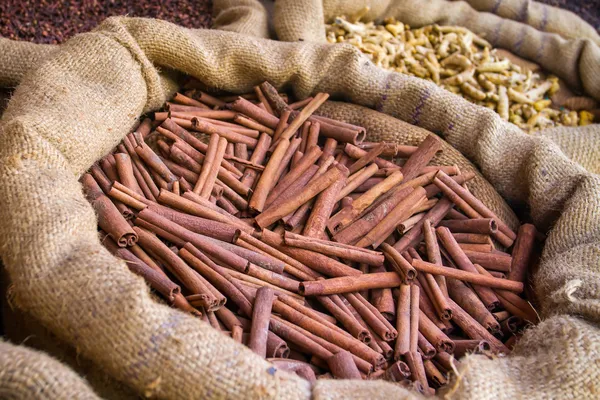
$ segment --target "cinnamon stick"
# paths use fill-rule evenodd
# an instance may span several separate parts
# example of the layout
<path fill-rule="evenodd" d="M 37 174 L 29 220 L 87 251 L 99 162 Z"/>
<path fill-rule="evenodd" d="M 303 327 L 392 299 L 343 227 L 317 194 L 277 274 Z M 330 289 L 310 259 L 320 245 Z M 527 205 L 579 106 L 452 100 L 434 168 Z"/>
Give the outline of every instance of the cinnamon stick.
<path fill-rule="evenodd" d="M 120 182 L 124 185 L 135 191 L 140 195 L 145 196 L 134 175 L 133 166 L 131 159 L 129 155 L 124 153 L 115 153 L 114 156 L 116 163 L 116 168 L 119 175 Z"/>
<path fill-rule="evenodd" d="M 136 232 L 132 229 L 123 216 L 109 198 L 104 194 L 90 173 L 84 174 L 81 181 L 87 198 L 96 212 L 99 227 L 110 235 L 111 238 L 121 247 L 133 246 L 137 243 L 138 239 Z"/>
<path fill-rule="evenodd" d="M 277 184 L 271 191 L 268 196 L 265 203 L 268 206 L 278 197 L 296 180 L 312 165 L 313 165 L 322 154 L 321 150 L 318 146 L 314 146 L 308 150 L 297 165 L 290 170 Z"/>
<path fill-rule="evenodd" d="M 436 350 L 430 342 L 425 338 L 421 332 L 419 332 L 418 337 L 418 350 L 421 354 L 424 360 L 425 359 L 429 359 L 433 358 L 436 354 L 437 352 Z"/>
<path fill-rule="evenodd" d="M 173 102 L 184 105 L 197 107 L 199 108 L 208 109 L 209 107 L 202 103 L 196 100 L 186 96 L 180 93 L 176 93 L 173 97 L 172 100 Z"/>
<path fill-rule="evenodd" d="M 421 332 L 426 339 L 435 347 L 438 352 L 441 351 L 452 353 L 454 348 L 454 345 L 451 339 L 443 332 L 419 309 L 418 326 L 419 332 Z M 411 315 L 411 324 L 412 322 L 412 313 Z M 413 336 L 411 334 L 411 339 Z"/>
<path fill-rule="evenodd" d="M 328 229 L 332 232 L 336 232 L 348 225 L 382 194 L 388 191 L 403 179 L 403 174 L 400 172 L 394 172 L 394 173 L 354 201 L 350 207 L 345 208 L 332 217 L 328 223 Z"/>
<path fill-rule="evenodd" d="M 246 144 L 250 149 L 254 149 L 257 144 L 257 139 L 242 134 L 230 129 L 226 126 L 208 121 L 208 120 L 197 117 L 192 117 L 192 128 L 197 131 L 210 135 L 216 134 L 225 139 L 229 142 Z"/>
<path fill-rule="evenodd" d="M 459 280 L 449 278 L 447 281 L 449 293 L 452 299 L 467 313 L 491 333 L 495 333 L 499 332 L 500 328 L 499 324 L 490 312 L 473 291 L 473 290 Z"/>
<path fill-rule="evenodd" d="M 419 187 L 411 192 L 402 200 L 372 229 L 361 239 L 355 244 L 359 247 L 365 247 L 370 245 L 376 248 L 393 232 L 398 223 L 408 218 L 412 214 L 416 204 L 418 204 L 425 200 L 425 192 L 423 188 Z"/>
<path fill-rule="evenodd" d="M 437 225 L 449 211 L 454 204 L 446 198 L 442 198 L 430 211 L 428 211 L 422 219 L 406 233 L 403 236 L 393 247 L 399 252 L 403 252 L 410 247 L 416 246 L 421 240 L 423 236 L 423 221 L 429 219 L 434 227 Z"/>
<path fill-rule="evenodd" d="M 512 258 L 510 255 L 504 254 L 491 253 L 468 250 L 464 250 L 464 253 L 470 261 L 474 264 L 479 264 L 487 269 L 491 269 L 497 271 L 506 272 L 510 273 L 512 262 Z"/>
<path fill-rule="evenodd" d="M 505 346 L 459 306 L 449 298 L 449 302 L 453 312 L 453 320 L 461 329 L 468 336 L 472 339 L 478 339 L 487 341 L 490 345 L 491 349 L 496 353 L 508 354 L 509 349 Z"/>
<path fill-rule="evenodd" d="M 361 296 L 358 294 L 347 293 L 345 296 L 348 301 L 360 315 L 361 317 L 377 335 L 385 341 L 391 341 L 397 337 L 397 331 L 383 318 L 379 314 L 376 309 Z"/>
<path fill-rule="evenodd" d="M 362 168 L 366 166 L 379 156 L 383 150 L 385 145 L 384 143 L 380 143 L 379 145 L 370 150 L 363 156 L 358 159 L 348 168 L 351 175 L 358 171 Z"/>
<path fill-rule="evenodd" d="M 416 285 L 410 285 L 410 323 L 409 346 L 409 352 L 417 352 L 418 348 L 418 339 L 420 330 L 420 326 L 421 312 L 419 307 L 420 291 L 419 287 Z"/>
<path fill-rule="evenodd" d="M 291 232 L 285 232 L 284 237 L 284 241 L 287 245 L 314 251 L 326 255 L 338 257 L 352 261 L 376 266 L 383 265 L 384 257 L 381 253 L 364 249 L 354 246 L 317 239 L 295 234 Z"/>
<path fill-rule="evenodd" d="M 350 352 L 346 351 L 340 351 L 330 357 L 326 360 L 330 370 L 334 377 L 341 379 L 362 379 L 361 375 L 358 369 L 355 364 Z"/>
<path fill-rule="evenodd" d="M 519 293 L 523 291 L 523 284 L 519 282 L 509 281 L 508 280 L 491 277 L 483 276 L 480 274 L 436 265 L 420 260 L 414 260 L 412 265 L 417 271 L 421 271 L 433 274 L 438 274 L 472 283 L 482 286 L 501 289 Z"/>
<path fill-rule="evenodd" d="M 111 253 L 123 260 L 124 260 L 128 268 L 134 273 L 144 278 L 151 288 L 155 290 L 159 293 L 170 303 L 174 302 L 176 295 L 180 294 L 181 290 L 179 286 L 170 280 L 161 270 L 157 271 L 141 260 L 127 249 L 119 246 L 110 237 L 106 237 L 103 241 L 103 243 Z"/>
<path fill-rule="evenodd" d="M 404 358 L 411 372 L 412 378 L 414 381 L 418 381 L 423 387 L 426 392 L 429 387 L 421 354 L 417 352 L 409 352 L 404 354 Z"/>
<path fill-rule="evenodd" d="M 250 102 L 242 97 L 238 97 L 231 105 L 231 108 L 236 111 L 251 118 L 260 123 L 272 129 L 276 129 L 279 119 L 275 116 L 255 105 Z"/>
<path fill-rule="evenodd" d="M 525 281 L 527 274 L 528 267 L 530 264 L 534 251 L 534 244 L 537 231 L 535 227 L 531 224 L 524 224 L 519 228 L 512 255 L 512 259 L 507 279 L 523 282 Z"/>
<path fill-rule="evenodd" d="M 389 321 L 395 321 L 396 307 L 391 288 L 387 288 L 385 289 L 375 289 L 370 291 L 371 293 L 370 300 L 374 307 Z M 371 272 L 387 272 L 384 266 L 371 268 Z M 368 293 L 364 292 L 360 294 L 367 299 Z M 367 264 L 361 264 L 361 268 L 363 265 Z"/>
<path fill-rule="evenodd" d="M 274 299 L 274 293 L 269 287 L 263 287 L 257 290 L 253 306 L 252 321 L 248 346 L 249 348 L 262 357 L 266 357 L 267 343 L 267 335 L 272 307 Z"/>
<path fill-rule="evenodd" d="M 459 269 L 472 273 L 477 274 L 477 270 L 466 254 L 460 247 L 447 227 L 439 227 L 436 231 L 439 238 L 442 244 L 452 260 Z M 473 288 L 484 303 L 489 309 L 493 309 L 498 304 L 498 300 L 493 291 L 487 287 L 484 286 L 474 285 Z"/>
<path fill-rule="evenodd" d="M 351 223 L 350 225 L 334 234 L 333 239 L 339 242 L 346 243 L 354 243 L 373 229 L 387 216 L 391 213 L 391 211 L 411 193 L 413 192 L 413 188 L 409 187 L 397 191 L 386 200 L 360 218 Z"/>
<path fill-rule="evenodd" d="M 447 228 L 454 233 L 471 233 L 489 235 L 497 231 L 498 227 L 496 220 L 489 218 L 475 218 L 477 219 L 455 220 L 445 220 L 440 222 L 438 226 Z"/>
<path fill-rule="evenodd" d="M 295 137 L 290 140 L 290 144 L 287 148 L 280 162 L 274 175 L 273 181 L 273 185 L 272 190 L 276 187 L 279 181 L 283 175 L 288 169 L 291 164 L 291 161 L 294 155 L 298 150 L 302 142 L 301 138 Z M 274 149 L 278 143 L 275 142 L 272 147 Z M 267 202 L 266 205 L 268 206 L 271 202 Z"/>
<path fill-rule="evenodd" d="M 352 276 L 361 275 L 361 272 L 331 258 L 309 250 L 302 249 L 285 246 L 282 236 L 263 228 L 262 232 L 256 232 L 255 237 L 261 240 L 269 245 L 286 254 L 292 258 L 307 266 L 314 272 L 322 273 L 327 276 Z"/>
<path fill-rule="evenodd" d="M 340 294 L 356 292 L 363 290 L 382 288 L 392 288 L 398 286 L 403 282 L 396 272 L 386 272 L 384 273 L 376 273 L 354 276 L 348 276 L 332 278 L 316 281 L 307 281 L 300 283 L 299 289 L 301 294 L 308 296 L 316 296 L 323 295 Z"/>
<path fill-rule="evenodd" d="M 427 219 L 423 221 L 423 227 L 424 239 L 426 246 L 427 255 L 429 262 L 438 265 L 442 265 L 442 259 L 438 243 L 436 234 L 431 220 Z M 448 292 L 445 277 L 438 275 L 434 277 L 434 278 L 438 286 L 445 297 L 448 297 Z M 446 309 L 446 305 L 442 305 L 442 309 Z M 437 301 L 443 302 L 442 298 Z"/>
<path fill-rule="evenodd" d="M 137 144 L 135 150 L 139 157 L 154 171 L 163 179 L 168 183 L 178 180 L 175 176 L 163 162 L 160 158 L 149 146 L 142 142 Z"/>
<path fill-rule="evenodd" d="M 246 232 L 252 233 L 254 229 L 233 216 L 225 215 L 216 211 L 205 204 L 200 204 L 196 202 L 192 201 L 185 197 L 175 195 L 162 189 L 158 198 L 159 203 L 185 212 L 192 215 L 205 218 L 212 220 L 221 222 L 232 225 Z M 190 193 L 187 191 L 184 196 Z"/>
<path fill-rule="evenodd" d="M 296 209 L 300 206 L 316 196 L 328 187 L 334 182 L 346 174 L 346 168 L 338 164 L 316 179 L 310 182 L 296 198 L 290 199 L 281 204 L 278 205 L 277 209 L 271 207 L 256 217 L 256 222 L 261 228 L 265 228 Z"/>
<path fill-rule="evenodd" d="M 338 195 L 346 183 L 346 179 L 342 178 L 335 182 L 322 192 L 318 196 L 303 230 L 304 236 L 319 238 L 324 235 L 327 223 L 336 204 Z"/>
<path fill-rule="evenodd" d="M 236 270 L 246 273 L 250 264 L 247 260 L 229 250 L 221 245 L 214 239 L 192 232 L 169 220 L 149 210 L 143 215 L 144 219 L 154 225 L 159 226 L 169 233 L 183 240 L 192 244 L 208 254 L 208 255 L 217 259 Z"/>
<path fill-rule="evenodd" d="M 199 183 L 194 187 L 194 193 L 199 194 L 201 197 L 208 198 L 212 192 L 220 167 L 228 143 L 226 139 L 219 136 L 218 140 L 213 158 L 208 163 L 208 157 L 206 158 L 198 181 L 200 182 L 203 177 L 204 170 L 207 170 L 206 177 L 198 192 L 198 187 Z"/>
<path fill-rule="evenodd" d="M 346 329 L 352 334 L 352 336 L 365 343 L 368 343 L 373 339 L 367 330 L 348 312 L 343 309 L 328 296 L 320 296 L 316 298 L 340 323 Z"/>
<path fill-rule="evenodd" d="M 291 123 L 285 128 L 280 137 L 283 139 L 290 139 L 295 133 L 302 125 L 314 112 L 321 105 L 326 101 L 329 95 L 325 93 L 318 93 L 295 117 Z"/>
<path fill-rule="evenodd" d="M 473 244 L 491 244 L 492 242 L 490 236 L 485 234 L 467 233 L 459 233 L 451 232 L 457 242 L 460 244 L 472 243 Z"/>
<path fill-rule="evenodd" d="M 382 153 L 383 156 L 392 157 L 407 158 L 411 156 L 417 150 L 417 146 L 404 145 L 392 143 L 385 143 L 384 149 Z M 371 142 L 363 142 L 359 147 L 365 150 L 368 150 L 373 148 L 379 143 Z"/>
<path fill-rule="evenodd" d="M 257 185 L 249 203 L 250 208 L 255 211 L 262 212 L 266 202 L 268 195 L 275 183 L 274 181 L 275 175 L 286 151 L 290 144 L 290 140 L 284 139 L 279 141 L 268 162 L 257 183 Z"/>
<path fill-rule="evenodd" d="M 202 276 L 206 279 L 236 305 L 244 315 L 251 316 L 252 305 L 238 288 L 231 283 L 231 277 L 224 268 L 218 266 L 209 258 L 190 243 L 186 243 L 183 248 L 179 251 L 179 256 L 183 259 Z"/>
<path fill-rule="evenodd" d="M 387 259 L 392 267 L 396 272 L 403 282 L 408 283 L 415 279 L 417 274 L 415 270 L 411 265 L 401 254 L 397 252 L 395 248 L 384 242 L 381 246 L 384 253 Z"/>
<path fill-rule="evenodd" d="M 140 245 L 162 259 L 169 270 L 192 294 L 197 294 L 201 296 L 199 300 L 202 307 L 209 311 L 213 311 L 218 309 L 218 301 L 206 284 L 197 273 L 191 269 L 188 265 L 157 238 L 149 232 L 134 226 L 133 230 L 138 234 Z"/>
<path fill-rule="evenodd" d="M 367 155 L 368 151 L 364 150 L 357 146 L 355 142 L 346 140 L 342 142 L 348 142 L 344 147 L 344 152 L 350 157 L 357 160 Z M 386 168 L 398 168 L 398 166 L 391 161 L 376 157 L 373 161 L 378 167 L 383 169 Z"/>
<path fill-rule="evenodd" d="M 423 168 L 428 164 L 436 153 L 441 147 L 441 142 L 435 135 L 429 134 L 419 145 L 417 149 L 409 158 L 402 168 L 403 175 L 406 181 L 410 180 L 418 176 Z"/>
<path fill-rule="evenodd" d="M 440 171 L 437 176 L 440 180 L 463 198 L 475 210 L 484 217 L 495 219 L 501 232 L 509 238 L 510 244 L 508 241 L 502 244 L 509 247 L 516 238 L 516 234 L 486 206 L 478 199 L 464 188 L 458 184 L 444 173 Z"/>
<path fill-rule="evenodd" d="M 399 360 L 401 356 L 410 351 L 411 341 L 411 286 L 402 283 L 400 286 L 399 294 L 397 302 L 398 306 L 396 313 L 397 316 L 396 327 L 398 334 L 394 352 L 394 360 Z"/>

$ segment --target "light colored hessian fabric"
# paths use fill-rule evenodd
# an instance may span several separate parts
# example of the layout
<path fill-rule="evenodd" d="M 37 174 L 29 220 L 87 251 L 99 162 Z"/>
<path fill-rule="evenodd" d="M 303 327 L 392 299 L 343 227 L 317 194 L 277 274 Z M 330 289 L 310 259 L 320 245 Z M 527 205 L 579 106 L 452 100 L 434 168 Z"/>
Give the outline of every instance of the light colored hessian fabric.
<path fill-rule="evenodd" d="M 37 399 L 42 400 L 99 399 L 87 382 L 73 371 L 55 359 L 42 352 L 30 349 L 22 345 L 18 346 L 0 340 L 0 398 L 7 400 Z"/>
<path fill-rule="evenodd" d="M 547 32 L 556 33 L 565 38 L 571 39 L 584 38 L 589 38 L 600 46 L 600 37 L 597 30 L 573 12 L 530 0 L 464 0 L 468 3 L 476 10 L 495 14 L 501 17 L 525 23 L 540 31 Z"/>
<path fill-rule="evenodd" d="M 600 319 L 600 264 L 600 179 L 566 157 L 550 139 L 526 135 L 497 116 L 424 81 L 381 70 L 368 63 L 353 47 L 298 43 L 282 43 L 219 31 L 185 29 L 163 21 L 131 18 L 109 18 L 94 31 L 74 37 L 44 59 L 39 68 L 28 73 L 15 92 L 0 122 L 0 249 L 14 286 L 14 302 L 99 367 L 138 392 L 161 398 L 229 398 L 330 399 L 356 397 L 368 399 L 417 396 L 389 383 L 320 381 L 312 389 L 306 380 L 269 368 L 269 363 L 199 320 L 153 301 L 146 284 L 103 248 L 96 234 L 96 219 L 77 182 L 77 177 L 121 140 L 141 113 L 159 108 L 172 92 L 159 71 L 177 70 L 198 78 L 208 87 L 244 93 L 266 79 L 281 89 L 292 89 L 299 99 L 323 90 L 337 99 L 368 107 L 440 135 L 478 167 L 485 177 L 510 204 L 530 206 L 534 223 L 549 234 L 538 271 L 533 278 L 544 322 L 528 331 L 511 357 L 491 361 L 481 357 L 471 357 L 461 370 L 453 392 L 456 398 L 507 399 L 519 396 L 537 398 L 592 398 L 600 389 L 598 323 Z M 403 144 L 416 136 L 409 128 L 377 133 L 377 127 L 386 125 L 367 109 L 331 105 L 328 112 L 363 118 L 367 129 Z"/>

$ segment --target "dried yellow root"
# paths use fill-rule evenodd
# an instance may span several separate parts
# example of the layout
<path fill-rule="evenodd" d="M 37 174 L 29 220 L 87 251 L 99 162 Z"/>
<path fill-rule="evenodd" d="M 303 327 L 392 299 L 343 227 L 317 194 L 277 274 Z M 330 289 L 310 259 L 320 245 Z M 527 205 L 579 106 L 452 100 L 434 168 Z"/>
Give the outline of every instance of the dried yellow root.
<path fill-rule="evenodd" d="M 596 103 L 591 99 L 585 97 L 575 103 L 579 106 L 569 109 L 555 105 L 549 98 L 560 89 L 558 78 L 523 68 L 513 62 L 514 58 L 499 55 L 487 41 L 464 27 L 431 25 L 416 29 L 390 18 L 384 20 L 384 25 L 359 22 L 370 10 L 366 7 L 348 18 L 337 17 L 332 24 L 327 26 L 327 39 L 330 43 L 345 42 L 357 47 L 378 66 L 432 81 L 447 90 L 462 96 L 472 102 L 494 110 L 504 119 L 527 131 L 562 125 L 575 126 L 593 123 L 593 114 L 587 111 L 584 105 Z"/>

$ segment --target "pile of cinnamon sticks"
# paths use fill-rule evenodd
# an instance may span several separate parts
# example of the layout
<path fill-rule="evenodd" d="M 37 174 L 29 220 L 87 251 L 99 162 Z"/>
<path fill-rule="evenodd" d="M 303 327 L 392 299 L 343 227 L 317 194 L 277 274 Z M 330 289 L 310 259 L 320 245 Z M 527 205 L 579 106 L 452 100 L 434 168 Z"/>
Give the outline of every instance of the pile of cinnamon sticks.
<path fill-rule="evenodd" d="M 436 136 L 430 135 L 418 146 L 365 142 L 365 128 L 313 114 L 329 97 L 324 93 L 293 103 L 266 81 L 248 95 L 215 97 L 193 88 L 167 102 L 166 110 L 144 120 L 111 154 L 98 161 L 81 180 L 87 197 L 95 209 L 103 243 L 171 305 L 195 315 L 272 362 L 279 369 L 290 371 L 312 381 L 319 378 L 384 379 L 430 394 L 445 384 L 465 353 L 508 354 L 524 325 L 537 322 L 537 313 L 522 295 L 529 266 L 535 262 L 539 235 L 531 224 L 524 224 L 515 232 L 469 191 L 466 183 L 475 176 L 454 166 L 429 165 L 441 146 Z"/>

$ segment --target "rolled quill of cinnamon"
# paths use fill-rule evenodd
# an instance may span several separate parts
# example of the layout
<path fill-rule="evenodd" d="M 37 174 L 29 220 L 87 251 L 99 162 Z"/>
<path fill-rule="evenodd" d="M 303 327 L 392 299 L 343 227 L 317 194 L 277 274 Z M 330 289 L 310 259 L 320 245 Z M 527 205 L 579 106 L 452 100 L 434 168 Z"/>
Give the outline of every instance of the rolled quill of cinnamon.
<path fill-rule="evenodd" d="M 384 379 L 428 395 L 447 383 L 458 361 L 452 357 L 471 352 L 507 353 L 521 336 L 525 321 L 536 323 L 539 317 L 523 292 L 528 267 L 535 262 L 536 241 L 542 237 L 527 223 L 516 234 L 464 186 L 475 177 L 475 169 L 435 163 L 442 142 L 433 133 L 415 147 L 397 143 L 363 142 L 367 130 L 348 121 L 316 115 L 329 96 L 322 92 L 297 102 L 266 82 L 254 87 L 252 93 L 239 95 L 206 91 L 206 86 L 192 80 L 162 109 L 147 118 L 118 144 L 113 152 L 100 160 L 80 180 L 96 213 L 104 244 L 171 306 L 202 319 L 221 334 L 249 347 L 276 367 L 305 378 Z M 206 144 L 198 133 L 211 136 Z"/>
<path fill-rule="evenodd" d="M 92 205 L 98 218 L 98 224 L 101 229 L 108 233 L 113 240 L 117 243 L 119 247 L 123 247 L 132 246 L 136 244 L 138 240 L 138 236 L 128 223 L 110 199 L 104 194 L 91 174 L 84 174 L 81 180 L 87 199 Z"/>

